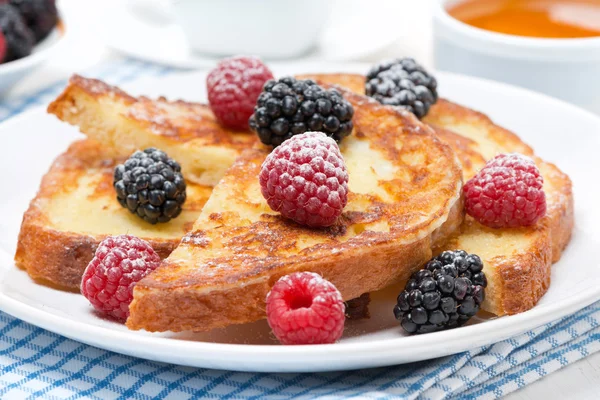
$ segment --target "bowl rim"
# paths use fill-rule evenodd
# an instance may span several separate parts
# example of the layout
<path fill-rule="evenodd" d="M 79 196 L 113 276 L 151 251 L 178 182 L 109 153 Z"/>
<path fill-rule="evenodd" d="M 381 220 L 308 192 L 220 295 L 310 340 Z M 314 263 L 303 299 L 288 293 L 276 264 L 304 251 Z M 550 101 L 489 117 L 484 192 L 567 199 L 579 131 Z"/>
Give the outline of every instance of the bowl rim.
<path fill-rule="evenodd" d="M 52 42 L 48 43 L 46 47 L 38 51 L 33 52 L 29 55 L 20 59 L 14 60 L 0 65 L 0 75 L 7 74 L 17 71 L 32 67 L 49 58 L 64 42 L 68 34 L 68 30 L 65 23 L 65 19 L 61 16 L 59 20 L 60 27 L 57 25 L 41 43 L 50 39 Z M 57 37 L 53 39 L 50 38 L 56 31 Z M 41 45 L 37 43 L 34 47 Z"/>
<path fill-rule="evenodd" d="M 459 43 L 463 46 L 470 47 L 480 51 L 512 57 L 523 58 L 536 58 L 561 59 L 565 61 L 600 59 L 600 37 L 576 38 L 539 38 L 514 35 L 495 32 L 471 26 L 451 16 L 447 11 L 446 5 L 454 0 L 434 0 L 433 10 L 434 26 L 437 35 Z"/>

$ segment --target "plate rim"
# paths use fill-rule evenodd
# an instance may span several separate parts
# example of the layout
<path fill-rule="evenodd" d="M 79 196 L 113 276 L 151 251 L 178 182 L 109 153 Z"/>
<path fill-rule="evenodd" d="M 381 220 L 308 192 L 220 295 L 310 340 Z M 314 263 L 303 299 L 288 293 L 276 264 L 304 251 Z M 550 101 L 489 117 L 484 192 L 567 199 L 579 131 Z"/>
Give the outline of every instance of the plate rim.
<path fill-rule="evenodd" d="M 360 343 L 352 341 L 330 345 L 315 345 L 293 346 L 215 343 L 140 335 L 133 331 L 122 331 L 96 325 L 84 323 L 45 311 L 11 297 L 0 291 L 0 309 L 24 321 L 75 340 L 112 351 L 137 357 L 165 361 L 168 357 L 154 358 L 140 355 L 132 348 L 140 346 L 160 346 L 162 350 L 154 354 L 181 353 L 188 354 L 186 360 L 172 361 L 179 356 L 175 355 L 167 362 L 202 367 L 202 358 L 196 358 L 197 362 L 190 362 L 194 355 L 211 355 L 210 360 L 224 360 L 229 357 L 244 358 L 259 356 L 293 357 L 305 360 L 323 355 L 325 350 L 329 357 L 336 358 L 337 365 L 342 365 L 367 352 L 372 355 L 384 352 L 394 355 L 410 347 L 414 352 L 443 341 L 447 348 L 460 347 L 459 353 L 478 346 L 464 347 L 464 337 L 474 337 L 494 331 L 493 339 L 486 343 L 494 343 L 564 317 L 600 299 L 600 288 L 591 287 L 562 300 L 559 305 L 551 305 L 532 309 L 516 315 L 502 317 L 479 324 L 462 327 L 458 330 L 449 330 L 426 335 L 406 336 Z M 496 88 L 529 97 L 531 101 L 543 101 L 565 109 L 582 117 L 589 118 L 600 128 L 600 117 L 576 106 L 540 93 L 506 84 L 458 74 L 439 72 L 439 77 L 473 82 L 477 86 L 484 85 L 488 91 Z M 352 369 L 348 368 L 329 368 L 317 365 L 311 368 L 294 367 L 278 369 L 240 366 L 239 371 L 268 372 L 301 372 Z M 29 118 L 38 118 L 45 114 L 45 109 L 41 106 L 8 119 L 0 124 L 0 133 L 11 129 L 10 125 L 21 123 Z M 0 252 L 0 275 L 15 267 L 12 255 L 3 249 Z M 363 360 L 361 368 L 378 366 L 397 365 L 399 362 L 370 362 Z M 356 69 L 369 64 L 357 63 L 328 63 L 338 65 L 342 70 L 350 68 Z M 121 350 L 98 342 L 97 338 L 113 340 L 121 345 Z M 173 73 L 172 77 L 206 73 L 198 71 Z M 146 81 L 161 77 L 143 77 L 138 80 Z M 451 351 L 446 354 L 453 354 L 458 351 Z M 136 80 L 126 85 L 135 84 Z M 93 336 L 96 340 L 88 339 Z"/>

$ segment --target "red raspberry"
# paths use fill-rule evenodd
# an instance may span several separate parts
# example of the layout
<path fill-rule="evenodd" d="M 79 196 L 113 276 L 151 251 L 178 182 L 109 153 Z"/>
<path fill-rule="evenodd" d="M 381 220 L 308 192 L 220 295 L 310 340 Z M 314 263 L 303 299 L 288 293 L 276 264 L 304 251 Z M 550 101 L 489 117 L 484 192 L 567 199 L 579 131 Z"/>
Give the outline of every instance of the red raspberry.
<path fill-rule="evenodd" d="M 120 320 L 126 320 L 129 315 L 129 305 L 133 298 L 133 286 L 149 273 L 158 267 L 161 261 L 160 257 L 146 241 L 130 235 L 121 235 L 106 238 L 99 244 L 94 257 L 88 265 L 83 275 L 81 287 L 81 292 L 97 310 Z"/>
<path fill-rule="evenodd" d="M 285 141 L 271 152 L 263 163 L 259 178 L 262 193 L 270 207 L 284 216 L 304 225 L 312 227 L 323 227 L 332 225 L 341 214 L 343 209 L 347 203 L 348 191 L 348 173 L 338 146 L 334 140 L 319 132 L 308 132 L 295 136 Z"/>
<path fill-rule="evenodd" d="M 334 343 L 342 336 L 345 319 L 343 298 L 334 285 L 317 274 L 310 272 L 301 272 L 282 277 L 272 288 L 267 296 L 266 305 L 267 320 L 275 335 L 282 344 L 319 344 Z"/>
<path fill-rule="evenodd" d="M 6 40 L 4 35 L 2 31 L 0 29 L 0 63 L 2 63 L 6 55 L 7 49 Z M 0 3 L 1 5 L 1 0 Z"/>
<path fill-rule="evenodd" d="M 268 80 L 273 79 L 273 74 L 258 58 L 250 57 L 236 57 L 222 60 L 209 74 L 206 81 L 209 102 L 212 110 L 219 122 L 225 126 L 235 129 L 248 130 L 248 121 L 254 110 L 258 97 L 262 91 L 263 86 Z"/>
<path fill-rule="evenodd" d="M 482 224 L 493 228 L 516 227 L 533 225 L 546 214 L 546 200 L 543 188 L 543 178 L 533 160 L 520 154 L 500 154 L 490 161 L 471 179 L 465 184 L 464 189 L 466 200 L 466 212 Z"/>

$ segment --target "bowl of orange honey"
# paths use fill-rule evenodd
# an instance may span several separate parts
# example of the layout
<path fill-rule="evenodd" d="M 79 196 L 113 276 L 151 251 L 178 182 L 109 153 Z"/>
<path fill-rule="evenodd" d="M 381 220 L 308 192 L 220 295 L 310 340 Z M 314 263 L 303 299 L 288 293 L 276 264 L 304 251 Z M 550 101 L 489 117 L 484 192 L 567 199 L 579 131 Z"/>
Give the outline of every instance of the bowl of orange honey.
<path fill-rule="evenodd" d="M 548 94 L 600 113 L 600 0 L 435 0 L 434 25 L 434 61 L 437 69 L 471 75 L 510 83 Z"/>

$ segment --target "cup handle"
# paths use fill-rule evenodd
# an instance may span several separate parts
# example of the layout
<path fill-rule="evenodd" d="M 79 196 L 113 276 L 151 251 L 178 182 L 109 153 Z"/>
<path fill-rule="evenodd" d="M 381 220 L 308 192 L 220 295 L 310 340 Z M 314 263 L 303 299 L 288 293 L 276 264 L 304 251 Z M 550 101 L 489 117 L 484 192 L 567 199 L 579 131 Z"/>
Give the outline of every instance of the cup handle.
<path fill-rule="evenodd" d="M 130 11 L 136 16 L 150 23 L 154 24 L 163 25 L 174 23 L 174 17 L 171 5 L 171 0 L 127 0 L 127 5 Z"/>

